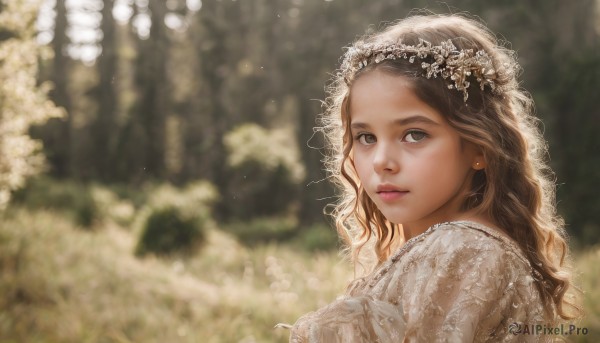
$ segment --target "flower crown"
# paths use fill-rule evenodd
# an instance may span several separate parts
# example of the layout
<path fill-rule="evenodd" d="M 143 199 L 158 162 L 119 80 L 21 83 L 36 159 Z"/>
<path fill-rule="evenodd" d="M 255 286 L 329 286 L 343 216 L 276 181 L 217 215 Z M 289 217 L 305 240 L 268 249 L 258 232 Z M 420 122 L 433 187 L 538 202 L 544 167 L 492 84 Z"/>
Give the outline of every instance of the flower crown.
<path fill-rule="evenodd" d="M 359 42 L 350 47 L 345 54 L 341 67 L 342 76 L 347 80 L 358 71 L 365 67 L 371 62 L 379 63 L 385 60 L 394 60 L 399 58 L 408 59 L 409 63 L 414 63 L 416 58 L 423 59 L 429 57 L 432 63 L 422 61 L 421 66 L 424 71 L 424 76 L 428 78 L 440 76 L 445 79 L 449 79 L 453 82 L 447 85 L 449 89 L 455 89 L 463 92 L 465 103 L 468 98 L 468 89 L 470 82 L 466 79 L 473 74 L 479 84 L 482 91 L 487 84 L 491 90 L 495 90 L 496 86 L 494 81 L 497 76 L 490 56 L 483 50 L 475 51 L 471 49 L 458 50 L 450 40 L 444 41 L 439 45 L 434 45 L 420 38 L 418 45 L 406 45 L 401 42 L 390 44 L 375 44 Z"/>

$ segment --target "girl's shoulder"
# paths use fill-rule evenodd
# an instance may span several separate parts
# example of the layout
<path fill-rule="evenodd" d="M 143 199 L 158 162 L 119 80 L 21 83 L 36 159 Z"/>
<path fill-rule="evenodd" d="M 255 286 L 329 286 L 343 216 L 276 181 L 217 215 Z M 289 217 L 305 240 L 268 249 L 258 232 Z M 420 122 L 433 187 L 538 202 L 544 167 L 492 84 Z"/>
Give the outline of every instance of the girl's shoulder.
<path fill-rule="evenodd" d="M 413 256 L 418 255 L 422 258 L 438 258 L 442 256 L 449 258 L 471 259 L 494 258 L 509 259 L 530 268 L 529 262 L 516 242 L 506 234 L 499 230 L 473 221 L 454 221 L 437 224 L 431 227 L 420 237 L 414 237 L 415 243 L 410 240 L 405 244 L 406 254 L 410 251 Z M 403 249 L 399 250 L 397 255 L 401 255 Z M 392 259 L 400 257 L 393 256 Z"/>
<path fill-rule="evenodd" d="M 426 232 L 409 240 L 387 261 L 365 278 L 355 280 L 350 286 L 348 295 L 371 294 L 373 290 L 388 290 L 384 298 L 405 297 L 403 290 L 411 291 L 438 284 L 442 287 L 474 289 L 484 289 L 508 296 L 509 290 L 522 294 L 526 297 L 535 298 L 535 283 L 534 270 L 517 245 L 511 238 L 497 230 L 476 222 L 466 221 L 458 221 L 437 224 L 429 228 Z M 394 294 L 387 294 L 391 289 Z"/>
<path fill-rule="evenodd" d="M 422 234 L 408 241 L 384 264 L 368 276 L 352 283 L 347 294 L 354 296 L 368 294 L 383 299 L 414 299 L 414 289 L 428 289 L 436 294 L 458 294 L 464 291 L 468 299 L 479 299 L 479 295 L 485 295 L 486 299 L 503 299 L 508 302 L 514 296 L 525 299 L 532 299 L 531 307 L 541 303 L 535 285 L 534 271 L 516 243 L 504 233 L 479 223 L 468 221 L 459 221 L 435 224 Z M 537 317 L 538 307 L 530 309 Z"/>
<path fill-rule="evenodd" d="M 511 250 L 516 249 L 520 255 L 521 253 L 517 244 L 506 232 L 478 222 L 464 220 L 466 221 L 455 221 L 440 223 L 433 226 L 427 231 L 430 232 L 430 239 L 436 239 L 439 237 L 451 238 L 458 243 L 465 243 L 471 241 L 483 241 L 489 243 L 493 243 L 507 248 Z"/>

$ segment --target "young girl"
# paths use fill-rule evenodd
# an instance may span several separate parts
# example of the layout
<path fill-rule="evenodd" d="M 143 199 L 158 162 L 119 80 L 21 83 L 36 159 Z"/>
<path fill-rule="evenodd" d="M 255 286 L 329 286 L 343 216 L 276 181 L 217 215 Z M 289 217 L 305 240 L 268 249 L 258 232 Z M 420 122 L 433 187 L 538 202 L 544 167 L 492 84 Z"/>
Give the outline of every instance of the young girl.
<path fill-rule="evenodd" d="M 532 115 L 532 100 L 520 88 L 516 77 L 519 70 L 512 51 L 500 47 L 490 31 L 477 22 L 457 15 L 412 16 L 358 41 L 346 51 L 340 71 L 333 83 L 324 120 L 324 129 L 332 151 L 329 167 L 343 195 L 334 212 L 338 231 L 350 248 L 355 264 L 365 265 L 364 258 L 372 249 L 375 262 L 371 272 L 350 284 L 345 295 L 327 306 L 303 316 L 292 327 L 290 342 L 401 342 L 542 341 L 556 338 L 541 330 L 531 332 L 532 325 L 541 325 L 549 329 L 578 316 L 579 308 L 570 295 L 570 275 L 566 265 L 567 247 L 561 219 L 556 215 L 552 175 L 544 160 L 546 156 L 545 144 Z"/>

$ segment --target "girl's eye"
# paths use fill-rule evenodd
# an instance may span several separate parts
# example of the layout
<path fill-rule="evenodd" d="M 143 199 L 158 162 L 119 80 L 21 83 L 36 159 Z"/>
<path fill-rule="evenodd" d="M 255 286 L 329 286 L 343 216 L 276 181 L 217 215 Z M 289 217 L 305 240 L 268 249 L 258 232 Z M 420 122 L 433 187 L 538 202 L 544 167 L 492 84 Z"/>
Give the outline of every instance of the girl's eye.
<path fill-rule="evenodd" d="M 358 140 L 360 144 L 365 145 L 370 145 L 375 143 L 376 141 L 375 135 L 363 133 L 357 136 L 357 140 Z"/>
<path fill-rule="evenodd" d="M 422 140 L 427 137 L 427 136 L 426 132 L 413 130 L 414 131 L 409 131 L 404 137 L 404 141 L 408 142 L 409 143 L 416 143 Z"/>

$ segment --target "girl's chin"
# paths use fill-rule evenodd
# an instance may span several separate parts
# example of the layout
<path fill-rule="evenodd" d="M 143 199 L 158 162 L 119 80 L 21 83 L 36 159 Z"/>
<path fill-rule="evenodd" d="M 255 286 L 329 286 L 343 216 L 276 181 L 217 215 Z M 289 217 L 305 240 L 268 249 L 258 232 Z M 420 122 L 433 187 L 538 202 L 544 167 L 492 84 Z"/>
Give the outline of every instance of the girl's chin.
<path fill-rule="evenodd" d="M 398 225 L 404 222 L 404 223 L 407 222 L 407 218 L 404 216 L 398 216 L 397 214 L 389 213 L 382 211 L 382 213 L 387 220 L 393 224 L 397 224 Z"/>

